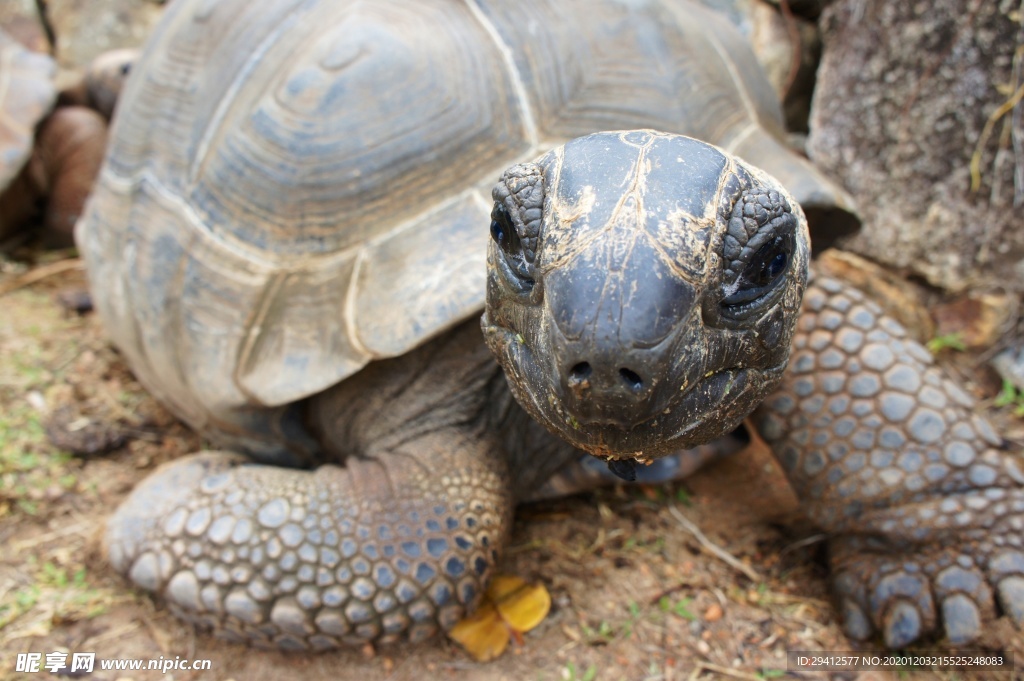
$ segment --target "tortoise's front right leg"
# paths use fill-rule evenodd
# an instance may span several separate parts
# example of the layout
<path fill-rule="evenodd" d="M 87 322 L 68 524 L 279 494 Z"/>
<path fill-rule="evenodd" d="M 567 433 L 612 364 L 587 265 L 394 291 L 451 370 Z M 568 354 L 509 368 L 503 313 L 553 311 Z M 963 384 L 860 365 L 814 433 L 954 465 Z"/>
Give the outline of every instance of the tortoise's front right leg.
<path fill-rule="evenodd" d="M 248 464 L 241 455 L 208 451 L 160 467 L 129 496 L 109 522 L 105 542 L 111 563 L 137 585 L 165 597 L 180 617 L 212 628 L 219 637 L 290 649 L 329 649 L 344 643 L 381 642 L 403 638 L 416 642 L 453 625 L 476 606 L 510 526 L 512 507 L 505 461 L 494 441 L 447 428 L 431 431 L 370 458 L 349 458 L 345 466 L 328 465 L 311 472 Z"/>
<path fill-rule="evenodd" d="M 949 642 L 959 646 L 975 639 L 999 610 L 1019 624 L 1024 623 L 1024 475 L 1019 454 L 1005 450 L 989 424 L 975 412 L 973 400 L 934 365 L 928 352 L 857 290 L 821 276 L 808 288 L 788 372 L 780 389 L 755 412 L 755 422 L 776 453 L 809 516 L 831 535 L 829 547 L 834 586 L 849 637 L 863 641 L 879 630 L 890 648 L 899 648 L 933 632 L 944 630 Z"/>

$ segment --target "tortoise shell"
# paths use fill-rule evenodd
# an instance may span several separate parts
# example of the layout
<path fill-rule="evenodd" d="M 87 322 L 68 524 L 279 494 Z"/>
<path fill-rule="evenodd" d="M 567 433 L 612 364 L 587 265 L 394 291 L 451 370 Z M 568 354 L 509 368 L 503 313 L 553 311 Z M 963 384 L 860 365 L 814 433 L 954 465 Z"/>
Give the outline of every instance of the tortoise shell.
<path fill-rule="evenodd" d="M 501 0 L 380 0 L 372 3 L 295 0 L 179 0 L 170 6 L 127 85 L 103 173 L 77 234 L 102 318 L 143 384 L 197 428 L 252 436 L 251 449 L 259 447 L 269 408 L 287 405 L 342 381 L 372 360 L 400 355 L 483 310 L 491 185 L 505 167 L 531 159 L 574 137 L 602 130 L 649 128 L 699 137 L 747 158 L 780 178 L 806 207 L 842 205 L 848 200 L 776 140 L 783 132 L 779 105 L 752 52 L 722 16 L 689 1 Z"/>

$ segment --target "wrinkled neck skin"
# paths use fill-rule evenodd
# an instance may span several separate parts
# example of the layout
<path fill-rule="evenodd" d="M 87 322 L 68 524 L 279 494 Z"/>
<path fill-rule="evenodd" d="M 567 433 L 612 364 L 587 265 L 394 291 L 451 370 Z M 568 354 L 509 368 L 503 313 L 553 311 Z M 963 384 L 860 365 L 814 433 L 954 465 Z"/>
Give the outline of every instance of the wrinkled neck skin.
<path fill-rule="evenodd" d="M 644 462 L 710 441 L 733 430 L 777 384 L 785 367 L 807 276 L 808 247 L 806 221 L 800 208 L 772 178 L 712 146 L 685 137 L 642 131 L 592 134 L 550 152 L 536 162 L 508 169 L 494 190 L 486 310 L 481 322 L 486 342 L 504 370 L 512 395 L 532 417 L 567 443 L 607 460 Z"/>
<path fill-rule="evenodd" d="M 453 443 L 466 440 L 495 442 L 508 464 L 509 484 L 515 499 L 525 499 L 565 464 L 579 456 L 579 451 L 552 435 L 539 423 L 526 414 L 512 396 L 500 367 L 496 365 L 482 338 L 478 321 L 470 320 L 400 357 L 374 362 L 354 376 L 313 397 L 303 405 L 304 425 L 321 448 L 322 461 L 344 463 L 348 458 L 385 459 L 414 441 L 425 442 L 440 434 L 439 439 Z M 420 465 L 437 465 L 438 458 L 428 449 L 421 452 Z"/>

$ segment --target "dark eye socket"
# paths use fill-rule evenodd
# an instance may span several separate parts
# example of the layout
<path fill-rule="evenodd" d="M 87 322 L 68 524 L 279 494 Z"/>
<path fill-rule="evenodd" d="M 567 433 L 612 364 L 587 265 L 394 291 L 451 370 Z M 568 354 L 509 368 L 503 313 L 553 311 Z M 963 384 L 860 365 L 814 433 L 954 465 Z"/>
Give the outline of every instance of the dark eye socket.
<path fill-rule="evenodd" d="M 520 250 L 520 240 L 510 215 L 504 205 L 496 203 L 491 213 L 492 220 L 490 226 L 491 237 L 505 253 L 514 254 Z"/>
<path fill-rule="evenodd" d="M 744 277 L 752 286 L 766 286 L 774 281 L 784 271 L 789 260 L 789 253 L 784 248 L 783 237 L 779 236 L 771 243 L 761 247 L 744 272 Z"/>
<path fill-rule="evenodd" d="M 526 260 L 522 243 L 508 210 L 500 203 L 495 203 L 491 215 L 490 232 L 492 238 L 504 254 L 501 266 L 510 276 L 509 282 L 516 288 L 526 292 L 532 289 L 534 283 L 532 277 L 531 269 Z"/>
<path fill-rule="evenodd" d="M 736 283 L 736 287 L 721 303 L 727 307 L 740 306 L 755 300 L 771 290 L 788 267 L 791 259 L 793 247 L 791 235 L 779 235 L 760 247 L 747 264 Z"/>

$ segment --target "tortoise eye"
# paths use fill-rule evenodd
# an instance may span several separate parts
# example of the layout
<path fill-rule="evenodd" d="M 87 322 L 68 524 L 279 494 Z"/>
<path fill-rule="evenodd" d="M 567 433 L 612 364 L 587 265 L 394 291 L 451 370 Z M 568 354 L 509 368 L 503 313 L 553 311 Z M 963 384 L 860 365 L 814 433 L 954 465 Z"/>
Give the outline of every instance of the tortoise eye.
<path fill-rule="evenodd" d="M 785 247 L 785 239 L 781 236 L 777 236 L 773 241 L 761 247 L 745 270 L 743 276 L 744 280 L 751 286 L 761 287 L 769 285 L 784 271 L 789 259 L 789 254 Z"/>
<path fill-rule="evenodd" d="M 502 250 L 509 254 L 515 254 L 520 248 L 520 240 L 508 210 L 501 203 L 496 203 L 491 215 L 490 231 L 492 239 L 497 243 Z"/>
<path fill-rule="evenodd" d="M 491 237 L 498 246 L 502 255 L 498 259 L 501 269 L 507 273 L 506 279 L 514 288 L 523 292 L 529 291 L 534 283 L 532 277 L 532 266 L 527 263 L 522 241 L 516 229 L 510 214 L 502 203 L 496 202 L 492 210 L 490 228 Z"/>
<path fill-rule="evenodd" d="M 780 234 L 760 247 L 743 270 L 737 282 L 729 288 L 728 294 L 722 302 L 725 307 L 741 306 L 756 300 L 775 288 L 776 284 L 789 265 L 793 248 L 792 235 Z"/>

